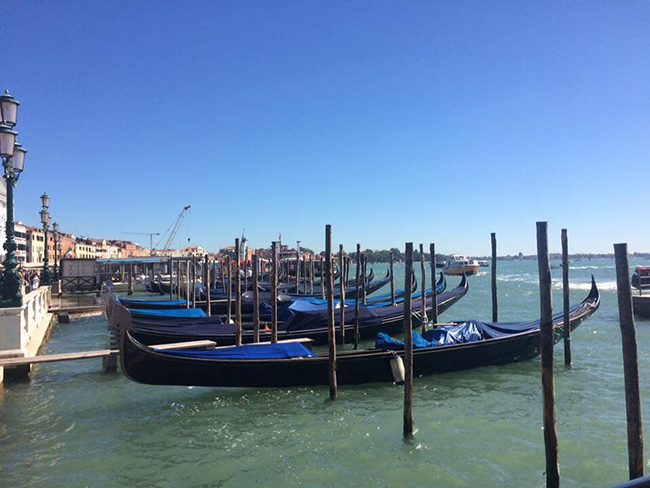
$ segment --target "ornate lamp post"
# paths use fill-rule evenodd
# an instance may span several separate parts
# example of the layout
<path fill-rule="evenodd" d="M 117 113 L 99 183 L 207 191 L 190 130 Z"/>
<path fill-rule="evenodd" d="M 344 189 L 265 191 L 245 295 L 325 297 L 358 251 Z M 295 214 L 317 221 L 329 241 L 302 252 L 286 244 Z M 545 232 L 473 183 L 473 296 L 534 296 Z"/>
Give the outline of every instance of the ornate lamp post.
<path fill-rule="evenodd" d="M 27 150 L 16 141 L 17 132 L 13 130 L 17 119 L 17 109 L 19 102 L 10 95 L 7 89 L 4 94 L 0 96 L 0 156 L 4 170 L 3 177 L 6 183 L 7 214 L 6 225 L 6 240 L 4 246 L 6 254 L 3 264 L 4 270 L 0 278 L 0 307 L 22 307 L 22 292 L 21 279 L 17 269 L 18 263 L 15 253 L 17 246 L 15 242 L 14 225 L 13 190 L 24 168 L 25 155 Z"/>
<path fill-rule="evenodd" d="M 44 234 L 45 250 L 44 254 L 43 269 L 40 281 L 41 285 L 51 285 L 51 276 L 49 266 L 49 251 L 48 230 L 50 219 L 49 213 L 48 211 L 50 202 L 50 198 L 45 192 L 41 197 L 42 209 L 40 212 L 40 219 L 43 226 Z"/>
<path fill-rule="evenodd" d="M 52 226 L 53 231 L 54 247 L 54 254 L 53 277 L 53 281 L 55 282 L 59 281 L 58 264 L 59 257 L 58 252 L 58 229 L 59 229 L 58 225 L 55 221 Z"/>

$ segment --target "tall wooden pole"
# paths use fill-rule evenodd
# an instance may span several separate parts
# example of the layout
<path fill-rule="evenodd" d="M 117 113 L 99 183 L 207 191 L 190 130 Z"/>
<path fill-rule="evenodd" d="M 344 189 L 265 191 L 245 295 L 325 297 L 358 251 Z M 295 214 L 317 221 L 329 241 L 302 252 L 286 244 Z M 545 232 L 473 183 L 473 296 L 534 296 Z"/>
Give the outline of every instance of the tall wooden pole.
<path fill-rule="evenodd" d="M 128 283 L 127 287 L 128 291 L 127 295 L 132 295 L 133 293 L 133 264 L 129 263 L 127 270 L 127 275 Z"/>
<path fill-rule="evenodd" d="M 355 305 L 355 309 L 354 324 L 355 328 L 354 337 L 354 350 L 358 349 L 358 347 L 360 336 L 359 310 L 360 292 L 360 285 L 361 263 L 360 244 L 357 244 L 356 249 L 356 282 Z"/>
<path fill-rule="evenodd" d="M 559 473 L 557 429 L 555 405 L 555 391 L 553 365 L 553 347 L 552 286 L 548 250 L 548 229 L 547 222 L 537 222 L 537 246 L 540 292 L 540 343 L 542 370 L 543 420 L 545 447 L 547 487 L 554 488 L 559 487 L 560 481 Z"/>
<path fill-rule="evenodd" d="M 569 313 L 570 315 L 570 300 L 569 277 L 568 252 L 568 240 L 567 229 L 562 229 L 561 234 L 562 251 L 563 293 L 563 307 L 564 351 L 565 365 L 571 365 L 571 331 Z"/>
<path fill-rule="evenodd" d="M 241 304 L 241 284 L 240 261 L 240 242 L 239 238 L 235 238 L 235 252 L 236 256 L 235 265 L 236 300 L 235 321 L 236 346 L 240 346 L 242 342 L 242 327 Z"/>
<path fill-rule="evenodd" d="M 492 322 L 498 322 L 498 306 L 497 283 L 497 248 L 496 233 L 491 233 L 491 250 L 492 254 L 491 273 L 491 280 L 492 302 Z"/>
<path fill-rule="evenodd" d="M 211 275 L 209 255 L 207 253 L 205 256 L 205 279 L 204 281 L 206 289 L 206 293 L 207 307 L 206 312 L 209 318 L 211 315 Z"/>
<path fill-rule="evenodd" d="M 225 294 L 226 290 L 226 260 L 230 258 L 227 255 L 225 258 L 224 256 L 223 262 L 221 266 L 221 273 L 222 289 Z"/>
<path fill-rule="evenodd" d="M 633 315 L 627 244 L 614 244 L 616 267 L 618 303 L 622 344 L 625 388 L 627 423 L 628 458 L 630 479 L 638 478 L 643 476 L 643 441 L 641 407 L 639 386 L 638 357 L 635 321 Z"/>
<path fill-rule="evenodd" d="M 366 292 L 367 286 L 367 258 L 366 256 L 362 254 L 362 275 L 363 273 L 362 282 L 362 303 L 365 305 L 367 302 Z"/>
<path fill-rule="evenodd" d="M 272 302 L 272 343 L 277 343 L 278 319 L 277 312 L 278 290 L 278 260 L 277 241 L 272 241 L 272 263 L 271 278 L 272 294 L 271 298 Z"/>
<path fill-rule="evenodd" d="M 426 332 L 426 327 L 428 320 L 426 309 L 426 273 L 424 252 L 423 243 L 419 244 L 420 262 L 421 266 L 422 294 L 422 304 L 421 308 L 422 328 L 422 333 Z"/>
<path fill-rule="evenodd" d="M 345 286 L 347 287 L 349 283 L 349 277 L 350 267 L 351 257 L 347 256 L 346 259 L 346 266 L 345 270 L 346 270 L 345 282 Z"/>
<path fill-rule="evenodd" d="M 196 257 L 192 255 L 192 308 L 196 308 Z"/>
<path fill-rule="evenodd" d="M 391 306 L 396 306 L 395 290 L 394 277 L 394 255 L 393 251 L 390 251 L 390 290 L 391 302 Z"/>
<path fill-rule="evenodd" d="M 343 245 L 341 244 L 339 248 L 340 278 L 340 329 L 341 345 L 345 344 L 345 258 Z"/>
<path fill-rule="evenodd" d="M 314 291 L 314 278 L 313 280 L 314 271 L 313 254 L 310 254 L 310 258 L 309 265 L 310 269 L 309 276 L 309 293 L 313 295 Z"/>
<path fill-rule="evenodd" d="M 430 243 L 429 248 L 430 253 L 431 257 L 431 272 L 432 294 L 432 315 L 431 319 L 434 326 L 438 323 L 437 291 L 436 270 L 435 243 Z"/>
<path fill-rule="evenodd" d="M 257 253 L 252 256 L 253 286 L 253 313 L 254 335 L 254 342 L 260 342 L 260 316 L 259 309 L 260 305 L 259 300 L 259 257 Z"/>
<path fill-rule="evenodd" d="M 170 256 L 168 263 L 169 272 L 170 280 L 170 301 L 173 300 L 173 260 Z"/>
<path fill-rule="evenodd" d="M 403 321 L 404 333 L 404 361 L 405 371 L 404 394 L 403 427 L 403 434 L 404 438 L 409 438 L 413 436 L 413 353 L 412 334 L 411 311 L 411 286 L 413 278 L 413 243 L 406 243 L 405 250 L 405 256 L 406 260 L 405 267 L 404 296 L 404 317 Z"/>
<path fill-rule="evenodd" d="M 231 274 L 232 276 L 231 269 L 231 261 L 228 255 L 226 263 L 227 285 L 227 324 L 231 324 L 232 316 L 232 287 Z"/>
<path fill-rule="evenodd" d="M 185 267 L 185 290 L 186 304 L 186 308 L 189 309 L 190 307 L 190 298 L 191 300 L 190 291 L 190 261 L 186 259 L 185 262 L 186 266 Z"/>
<path fill-rule="evenodd" d="M 326 289 L 324 275 L 324 263 L 322 255 L 320 258 L 321 267 L 320 265 L 320 278 L 321 298 L 325 300 L 325 291 Z"/>
<path fill-rule="evenodd" d="M 329 373 L 330 399 L 335 400 L 337 395 L 336 356 L 335 326 L 333 288 L 334 282 L 332 264 L 331 231 L 331 225 L 327 223 L 325 234 L 325 260 L 327 287 L 328 332 L 329 354 Z"/>

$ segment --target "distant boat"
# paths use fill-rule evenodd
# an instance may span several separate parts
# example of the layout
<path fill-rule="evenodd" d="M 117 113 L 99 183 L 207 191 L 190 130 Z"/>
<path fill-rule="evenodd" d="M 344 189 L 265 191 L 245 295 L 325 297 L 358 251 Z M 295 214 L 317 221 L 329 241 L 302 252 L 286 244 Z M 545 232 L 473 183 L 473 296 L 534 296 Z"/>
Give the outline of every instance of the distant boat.
<path fill-rule="evenodd" d="M 480 267 L 489 267 L 489 262 L 486 260 L 479 260 L 477 261 Z"/>
<path fill-rule="evenodd" d="M 631 283 L 633 287 L 639 289 L 644 288 L 642 289 L 650 288 L 650 267 L 646 266 L 637 266 L 634 273 L 631 278 Z"/>
<path fill-rule="evenodd" d="M 463 255 L 455 255 L 448 261 L 442 271 L 447 275 L 461 275 L 464 273 L 469 276 L 477 273 L 479 269 L 479 265 L 477 261 L 470 259 Z"/>

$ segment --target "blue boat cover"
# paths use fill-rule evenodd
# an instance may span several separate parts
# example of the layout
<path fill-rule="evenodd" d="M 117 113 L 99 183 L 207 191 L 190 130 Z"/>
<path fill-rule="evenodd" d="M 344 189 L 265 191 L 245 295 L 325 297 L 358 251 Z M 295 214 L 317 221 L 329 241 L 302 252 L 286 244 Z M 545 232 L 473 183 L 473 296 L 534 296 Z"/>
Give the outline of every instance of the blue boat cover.
<path fill-rule="evenodd" d="M 302 358 L 308 357 L 313 358 L 318 357 L 317 354 L 307 348 L 302 344 L 298 342 L 293 342 L 289 343 L 265 344 L 252 344 L 225 348 L 201 350 L 179 349 L 164 350 L 160 351 L 153 349 L 157 352 L 179 356 L 207 359 L 238 359 L 242 360 L 269 359 L 279 359 Z"/>
<path fill-rule="evenodd" d="M 142 300 L 119 297 L 121 304 L 127 307 L 138 308 L 138 305 L 154 305 L 159 306 L 162 308 L 170 307 L 168 308 L 176 308 L 185 307 L 187 303 L 185 299 L 175 300 Z"/>
<path fill-rule="evenodd" d="M 466 343 L 508 336 L 540 329 L 540 319 L 527 322 L 501 322 L 495 323 L 472 320 L 463 321 L 447 326 L 441 326 L 427 331 L 422 335 L 412 330 L 413 348 L 422 348 L 443 346 Z M 376 335 L 375 348 L 382 350 L 403 350 L 405 342 L 394 339 L 385 333 L 381 332 Z M 553 315 L 553 323 L 558 324 L 563 322 L 563 311 Z M 576 312 L 580 308 L 590 306 L 583 302 L 570 308 L 570 313 Z"/>
<path fill-rule="evenodd" d="M 195 318 L 202 318 L 207 317 L 206 313 L 201 309 L 196 308 L 184 309 L 146 309 L 128 308 L 131 314 L 139 316 L 166 317 L 175 317 L 182 318 L 186 317 Z"/>

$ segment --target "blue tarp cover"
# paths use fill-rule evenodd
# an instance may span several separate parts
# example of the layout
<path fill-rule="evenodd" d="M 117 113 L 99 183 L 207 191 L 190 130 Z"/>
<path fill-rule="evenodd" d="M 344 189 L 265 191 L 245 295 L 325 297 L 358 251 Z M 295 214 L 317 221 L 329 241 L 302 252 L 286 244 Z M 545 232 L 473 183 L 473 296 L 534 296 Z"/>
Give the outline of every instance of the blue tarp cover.
<path fill-rule="evenodd" d="M 285 359 L 294 358 L 317 357 L 317 354 L 310 350 L 300 343 L 296 342 L 290 343 L 267 344 L 255 345 L 252 344 L 218 349 L 197 350 L 177 349 L 156 351 L 161 353 L 194 358 L 213 359 Z"/>
<path fill-rule="evenodd" d="M 169 317 L 185 317 L 200 318 L 207 317 L 206 313 L 201 309 L 152 309 L 145 309 L 129 308 L 129 310 L 132 314 L 140 316 Z"/>

